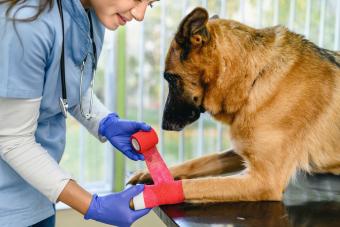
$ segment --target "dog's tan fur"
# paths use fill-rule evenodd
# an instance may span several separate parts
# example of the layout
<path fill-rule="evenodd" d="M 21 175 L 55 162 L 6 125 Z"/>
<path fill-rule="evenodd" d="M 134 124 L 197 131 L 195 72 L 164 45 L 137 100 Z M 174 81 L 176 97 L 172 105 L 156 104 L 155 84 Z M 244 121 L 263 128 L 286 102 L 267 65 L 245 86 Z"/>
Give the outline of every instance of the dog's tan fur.
<path fill-rule="evenodd" d="M 174 177 L 183 180 L 183 187 L 186 201 L 212 202 L 235 201 L 281 200 L 285 188 L 298 169 L 312 173 L 325 173 L 340 174 L 340 54 L 319 48 L 299 35 L 288 31 L 285 27 L 279 26 L 262 29 L 255 29 L 234 21 L 218 19 L 208 20 L 206 11 L 199 7 L 184 19 L 175 38 L 172 42 L 167 56 L 165 71 L 179 76 L 184 90 L 183 96 L 202 106 L 216 119 L 230 125 L 230 132 L 233 145 L 233 150 L 206 156 L 183 163 L 170 169 Z M 183 34 L 186 29 L 191 29 L 189 40 L 191 47 L 185 59 L 181 58 L 183 51 Z M 150 181 L 150 176 L 146 171 L 132 177 L 129 183 L 145 182 Z M 243 169 L 239 174 L 228 176 L 216 176 L 229 172 L 237 171 Z M 201 32 L 204 27 L 208 33 Z"/>

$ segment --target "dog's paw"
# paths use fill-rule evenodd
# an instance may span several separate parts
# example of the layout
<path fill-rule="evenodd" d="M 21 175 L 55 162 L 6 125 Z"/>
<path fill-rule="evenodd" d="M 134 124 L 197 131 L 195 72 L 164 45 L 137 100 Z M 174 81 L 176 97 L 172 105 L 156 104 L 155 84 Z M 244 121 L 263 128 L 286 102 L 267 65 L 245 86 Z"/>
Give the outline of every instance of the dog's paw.
<path fill-rule="evenodd" d="M 131 177 L 127 183 L 128 184 L 130 184 L 135 185 L 140 183 L 141 184 L 153 184 L 153 181 L 149 172 L 145 171 L 140 171 L 138 172 L 137 172 Z"/>

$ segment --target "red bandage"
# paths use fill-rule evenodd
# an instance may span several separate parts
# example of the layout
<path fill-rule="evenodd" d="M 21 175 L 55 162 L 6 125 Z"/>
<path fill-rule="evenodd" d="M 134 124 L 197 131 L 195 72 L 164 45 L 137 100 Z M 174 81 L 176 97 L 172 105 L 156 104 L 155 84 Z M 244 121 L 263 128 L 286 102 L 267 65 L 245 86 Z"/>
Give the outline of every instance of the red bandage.
<path fill-rule="evenodd" d="M 169 182 L 163 182 L 159 184 L 151 185 L 145 185 L 144 192 L 144 200 L 145 206 L 146 208 L 150 208 L 165 204 L 173 204 L 180 203 L 184 201 L 184 196 L 182 186 L 182 181 L 173 181 Z"/>
<path fill-rule="evenodd" d="M 174 181 L 172 176 L 164 161 L 158 151 L 156 145 L 158 142 L 158 138 L 156 133 L 153 129 L 149 132 L 145 132 L 141 131 L 132 135 L 131 139 L 134 149 L 144 155 L 147 167 L 154 182 L 154 185 L 146 185 L 143 194 L 138 198 L 134 197 L 135 209 L 150 208 L 164 204 L 171 204 L 180 203 L 184 201 L 184 195 L 181 181 Z"/>

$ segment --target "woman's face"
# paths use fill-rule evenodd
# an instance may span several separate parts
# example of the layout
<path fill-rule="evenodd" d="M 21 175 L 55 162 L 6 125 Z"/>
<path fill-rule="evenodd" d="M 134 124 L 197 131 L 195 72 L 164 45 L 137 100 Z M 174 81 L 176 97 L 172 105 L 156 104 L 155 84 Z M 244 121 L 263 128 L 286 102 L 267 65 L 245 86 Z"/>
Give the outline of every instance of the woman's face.
<path fill-rule="evenodd" d="M 105 27 L 111 30 L 115 30 L 120 26 L 126 25 L 125 24 L 133 19 L 139 21 L 143 21 L 144 17 L 147 7 L 152 5 L 152 3 L 159 0 L 80 0 L 85 8 L 92 8 L 95 10 L 96 14 Z"/>

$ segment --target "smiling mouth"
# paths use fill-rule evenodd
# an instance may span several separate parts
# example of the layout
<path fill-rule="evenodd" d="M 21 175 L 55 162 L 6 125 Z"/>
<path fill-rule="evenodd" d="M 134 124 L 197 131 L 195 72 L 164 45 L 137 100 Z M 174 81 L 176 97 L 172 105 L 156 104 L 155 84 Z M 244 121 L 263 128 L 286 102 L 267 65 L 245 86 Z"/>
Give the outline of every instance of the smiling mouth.
<path fill-rule="evenodd" d="M 126 24 L 128 20 L 119 14 L 117 14 L 120 20 L 120 22 L 119 20 L 120 25 L 125 25 Z"/>

